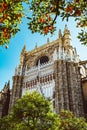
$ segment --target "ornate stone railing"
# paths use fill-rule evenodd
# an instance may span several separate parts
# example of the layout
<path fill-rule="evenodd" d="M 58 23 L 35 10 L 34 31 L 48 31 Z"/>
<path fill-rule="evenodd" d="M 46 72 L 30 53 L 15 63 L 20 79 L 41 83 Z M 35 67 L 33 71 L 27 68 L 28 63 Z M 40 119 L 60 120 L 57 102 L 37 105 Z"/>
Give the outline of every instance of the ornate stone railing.
<path fill-rule="evenodd" d="M 34 79 L 39 75 L 41 77 L 46 76 L 44 75 L 48 75 L 52 73 L 53 73 L 53 62 L 48 62 L 44 64 L 40 64 L 42 65 L 36 67 L 32 67 L 31 69 L 25 71 L 25 76 L 24 81 L 29 81 Z"/>

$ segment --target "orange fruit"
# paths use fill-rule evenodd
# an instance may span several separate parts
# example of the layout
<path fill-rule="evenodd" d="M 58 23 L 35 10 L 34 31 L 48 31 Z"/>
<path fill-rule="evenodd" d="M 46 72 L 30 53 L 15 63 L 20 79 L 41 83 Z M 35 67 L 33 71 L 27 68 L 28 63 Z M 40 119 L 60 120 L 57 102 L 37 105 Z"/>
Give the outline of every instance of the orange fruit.
<path fill-rule="evenodd" d="M 4 19 L 2 17 L 0 20 L 0 23 L 3 23 Z"/>
<path fill-rule="evenodd" d="M 8 17 L 8 14 L 4 14 L 3 17 L 6 18 Z"/>
<path fill-rule="evenodd" d="M 80 11 L 79 9 L 75 11 L 75 16 L 81 16 L 81 9 Z"/>
<path fill-rule="evenodd" d="M 7 30 L 5 27 L 3 31 L 5 32 L 3 33 L 7 32 Z"/>
<path fill-rule="evenodd" d="M 40 22 L 43 23 L 44 23 L 44 19 L 42 18 L 40 18 Z"/>
<path fill-rule="evenodd" d="M 45 29 L 44 27 L 43 33 L 46 34 L 48 33 L 49 29 L 47 26 Z"/>
<path fill-rule="evenodd" d="M 48 19 L 50 21 L 53 19 L 49 16 Z"/>
<path fill-rule="evenodd" d="M 7 3 L 3 2 L 2 5 L 2 7 L 6 8 L 8 5 Z"/>
<path fill-rule="evenodd" d="M 19 12 L 18 17 L 22 17 L 22 15 L 24 14 L 20 13 Z"/>
<path fill-rule="evenodd" d="M 53 30 L 54 29 L 53 25 L 51 26 L 49 26 L 49 30 Z"/>
<path fill-rule="evenodd" d="M 68 13 L 68 12 L 71 13 L 73 12 L 73 7 L 68 5 L 65 11 Z"/>

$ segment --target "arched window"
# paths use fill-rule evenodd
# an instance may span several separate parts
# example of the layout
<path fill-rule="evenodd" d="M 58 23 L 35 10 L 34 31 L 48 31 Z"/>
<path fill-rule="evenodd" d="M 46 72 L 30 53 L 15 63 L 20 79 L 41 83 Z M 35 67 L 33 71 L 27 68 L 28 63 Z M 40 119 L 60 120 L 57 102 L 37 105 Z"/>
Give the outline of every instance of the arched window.
<path fill-rule="evenodd" d="M 49 58 L 47 56 L 43 56 L 41 57 L 37 60 L 36 64 L 37 66 L 40 59 L 40 64 L 41 64 L 45 63 L 49 61 Z"/>

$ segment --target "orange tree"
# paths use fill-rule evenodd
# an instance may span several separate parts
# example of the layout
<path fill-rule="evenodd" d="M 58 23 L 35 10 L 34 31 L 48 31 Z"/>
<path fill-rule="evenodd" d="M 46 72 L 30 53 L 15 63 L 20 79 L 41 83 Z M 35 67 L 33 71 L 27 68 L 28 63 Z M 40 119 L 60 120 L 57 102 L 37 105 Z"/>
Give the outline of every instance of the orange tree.
<path fill-rule="evenodd" d="M 87 27 L 87 1 L 85 0 L 32 0 L 32 1 L 30 5 L 30 9 L 32 10 L 32 14 L 30 18 L 29 16 L 29 21 L 30 19 L 28 26 L 30 30 L 31 28 L 32 32 L 39 32 L 41 34 L 45 34 L 45 35 L 49 33 L 53 33 L 56 29 L 56 27 L 55 26 L 57 17 L 59 16 L 63 19 L 62 20 L 66 19 L 68 22 L 69 17 L 74 17 L 77 22 L 77 27 L 81 27 L 82 28 L 80 33 L 79 33 L 78 37 L 83 44 L 87 44 L 87 32 L 85 31 L 85 27 Z"/>
<path fill-rule="evenodd" d="M 0 45 L 2 45 L 9 42 L 9 39 L 19 31 L 19 27 L 18 26 L 21 22 L 21 18 L 26 15 L 26 17 L 29 21 L 28 23 L 28 27 L 32 32 L 33 33 L 38 32 L 45 35 L 49 33 L 51 33 L 53 34 L 56 29 L 56 20 L 59 15 L 62 19 L 62 20 L 66 19 L 68 22 L 69 17 L 74 17 L 77 23 L 77 27 L 79 27 L 81 28 L 81 32 L 79 32 L 78 38 L 79 38 L 82 44 L 86 45 L 87 43 L 87 34 L 86 30 L 87 24 L 87 1 L 85 0 L 3 0 L 5 1 L 1 0 L 0 3 L 0 26 L 1 30 L 0 31 L 0 35 L 1 39 L 0 40 Z M 28 13 L 24 10 L 26 9 L 23 4 L 25 1 L 28 5 L 28 8 L 26 8 L 30 11 Z"/>
<path fill-rule="evenodd" d="M 3 45 L 9 43 L 11 37 L 15 35 L 19 30 L 19 27 L 18 27 L 21 22 L 21 18 L 24 16 L 24 12 L 23 3 L 26 2 L 27 4 L 27 0 L 0 0 L 0 45 Z"/>

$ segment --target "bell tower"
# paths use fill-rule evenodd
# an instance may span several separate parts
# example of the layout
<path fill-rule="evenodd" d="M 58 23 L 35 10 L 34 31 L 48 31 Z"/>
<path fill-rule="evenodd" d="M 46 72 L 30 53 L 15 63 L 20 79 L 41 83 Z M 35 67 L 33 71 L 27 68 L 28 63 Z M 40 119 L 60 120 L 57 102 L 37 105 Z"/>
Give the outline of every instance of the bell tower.
<path fill-rule="evenodd" d="M 71 40 L 70 31 L 68 29 L 67 25 L 65 25 L 64 33 L 63 38 L 63 44 L 66 48 L 66 46 L 71 46 Z"/>

